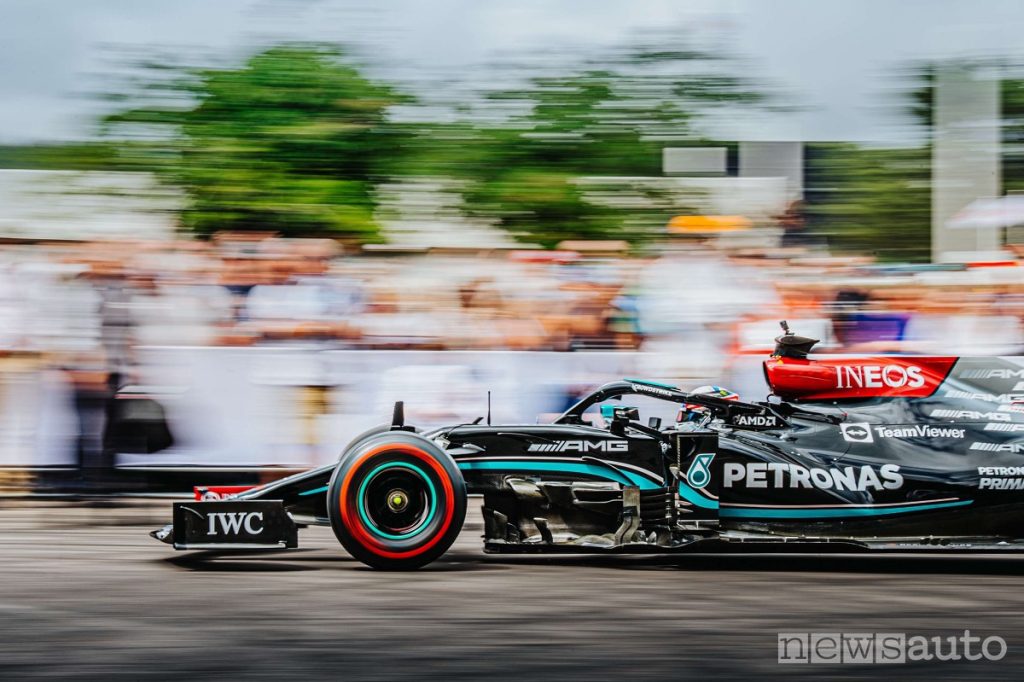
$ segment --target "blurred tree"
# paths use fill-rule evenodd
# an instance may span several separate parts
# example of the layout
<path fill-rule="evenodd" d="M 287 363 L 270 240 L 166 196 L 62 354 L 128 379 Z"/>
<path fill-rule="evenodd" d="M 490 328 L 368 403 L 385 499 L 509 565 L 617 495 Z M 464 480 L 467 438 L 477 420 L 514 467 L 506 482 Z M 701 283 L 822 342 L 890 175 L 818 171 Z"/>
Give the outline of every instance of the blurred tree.
<path fill-rule="evenodd" d="M 401 151 L 403 131 L 388 121 L 387 109 L 405 98 L 392 89 L 363 77 L 338 48 L 301 44 L 274 47 L 254 56 L 238 69 L 173 69 L 151 64 L 145 70 L 151 77 L 137 97 L 141 101 L 104 119 L 106 133 L 119 143 L 121 156 L 141 167 L 155 169 L 164 180 L 184 190 L 188 203 L 181 217 L 184 226 L 202 235 L 221 230 L 271 230 L 287 235 L 330 235 L 374 242 L 380 239 L 374 216 L 374 184 Z"/>
<path fill-rule="evenodd" d="M 1001 82 L 1002 132 L 1002 176 L 1005 191 L 1024 191 L 1024 78 L 1007 78 Z"/>
<path fill-rule="evenodd" d="M 379 240 L 374 186 L 389 177 L 434 176 L 455 180 L 446 184 L 462 194 L 467 213 L 490 220 L 525 240 L 549 246 L 568 238 L 642 239 L 662 228 L 673 213 L 687 210 L 684 195 L 665 186 L 636 184 L 628 177 L 660 177 L 663 147 L 702 144 L 694 123 L 703 114 L 761 101 L 761 96 L 735 75 L 734 63 L 714 53 L 633 46 L 602 55 L 574 72 L 551 66 L 520 88 L 461 99 L 450 108 L 448 123 L 423 110 L 397 124 L 391 116 L 393 105 L 410 101 L 393 89 L 363 77 L 338 48 L 301 44 L 275 47 L 255 55 L 239 68 L 177 69 L 152 59 L 144 65 L 142 83 L 131 95 L 111 96 L 119 111 L 103 120 L 108 141 L 116 145 L 117 165 L 157 171 L 166 182 L 182 189 L 189 202 L 181 217 L 184 226 L 203 235 L 219 230 L 272 230 L 287 234 L 329 234 L 369 241 Z"/>
<path fill-rule="evenodd" d="M 840 250 L 872 253 L 882 260 L 895 261 L 926 262 L 930 259 L 931 223 L 931 138 L 934 124 L 935 64 L 911 65 L 898 75 L 912 83 L 902 104 L 923 133 L 924 143 L 916 147 L 883 149 L 847 144 L 817 144 L 808 146 L 805 177 L 807 189 L 806 215 L 812 230 L 826 238 L 831 246 Z M 1005 77 L 1001 84 L 1002 132 L 1003 149 L 1002 162 L 1004 190 L 1024 190 L 1024 80 Z"/>
<path fill-rule="evenodd" d="M 655 188 L 638 194 L 636 187 L 624 187 L 622 204 L 615 202 L 616 186 L 602 180 L 600 187 L 601 200 L 595 201 L 588 180 L 635 176 L 660 177 L 662 149 L 667 145 L 701 144 L 693 120 L 712 109 L 756 102 L 761 98 L 743 80 L 727 74 L 726 59 L 698 52 L 632 49 L 602 60 L 597 66 L 572 73 L 538 76 L 529 80 L 525 88 L 491 93 L 487 99 L 519 113 L 497 120 L 489 119 L 470 126 L 447 129 L 451 139 L 458 139 L 459 156 L 445 159 L 444 167 L 465 179 L 464 196 L 468 212 L 492 220 L 521 239 L 550 247 L 565 239 L 614 239 L 639 240 L 663 228 L 673 212 L 671 204 Z M 446 139 L 444 133 L 433 136 L 433 142 Z M 650 200 L 637 201 L 645 193 Z M 688 207 L 675 205 L 676 212 Z"/>
<path fill-rule="evenodd" d="M 825 239 L 833 250 L 871 254 L 883 261 L 926 262 L 930 259 L 931 225 L 931 148 L 930 139 L 933 121 L 934 71 L 931 67 L 914 66 L 896 73 L 901 80 L 899 106 L 918 126 L 923 139 L 916 147 L 884 148 L 847 143 L 813 143 L 806 145 L 804 218 L 811 233 Z"/>
<path fill-rule="evenodd" d="M 0 168 L 44 170 L 115 170 L 120 166 L 113 147 L 100 143 L 90 142 L 88 143 L 64 143 L 0 146 Z"/>
<path fill-rule="evenodd" d="M 930 180 L 931 176 L 931 147 L 891 148 L 874 148 L 842 143 L 820 144 L 809 144 L 806 151 L 805 179 L 806 187 L 805 217 L 811 231 L 827 239 L 832 248 L 839 251 L 870 253 L 884 261 L 927 262 L 930 258 L 931 212 Z"/>

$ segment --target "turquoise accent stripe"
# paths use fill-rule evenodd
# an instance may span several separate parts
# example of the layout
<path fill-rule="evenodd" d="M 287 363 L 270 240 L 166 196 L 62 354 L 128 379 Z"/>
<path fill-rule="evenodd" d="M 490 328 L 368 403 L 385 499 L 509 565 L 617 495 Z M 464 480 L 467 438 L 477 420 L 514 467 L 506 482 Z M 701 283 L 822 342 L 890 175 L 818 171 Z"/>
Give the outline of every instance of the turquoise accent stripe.
<path fill-rule="evenodd" d="M 704 496 L 683 482 L 679 482 L 678 493 L 682 498 L 696 506 L 707 509 L 718 510 L 720 505 L 718 500 L 710 499 Z"/>
<path fill-rule="evenodd" d="M 792 519 L 853 517 L 869 517 L 890 515 L 929 510 L 960 507 L 972 504 L 972 500 L 963 500 L 951 502 L 915 505 L 906 505 L 895 507 L 883 507 L 810 509 L 762 508 L 746 508 L 726 507 L 720 508 L 720 517 L 727 518 L 752 518 L 756 519 L 767 518 Z"/>
<path fill-rule="evenodd" d="M 299 496 L 305 496 L 328 491 L 328 486 L 322 486 L 322 487 L 306 491 L 299 493 Z"/>
<path fill-rule="evenodd" d="M 632 485 L 644 490 L 658 489 L 662 487 L 652 481 L 628 471 L 615 469 L 609 466 L 603 466 L 587 463 L 511 460 L 502 461 L 474 461 L 457 463 L 461 471 L 485 471 L 489 470 L 527 472 L 546 472 L 570 474 L 579 473 L 605 479 L 625 485 Z"/>
<path fill-rule="evenodd" d="M 384 538 L 391 540 L 403 540 L 415 536 L 428 526 L 435 516 L 437 495 L 433 483 L 423 470 L 416 466 L 405 462 L 388 462 L 378 466 L 363 479 L 358 491 L 358 510 L 361 518 L 368 530 Z M 428 514 L 425 520 L 418 524 L 410 531 L 398 535 L 386 533 L 378 528 L 369 517 L 366 512 L 364 503 L 365 499 L 365 490 L 370 480 L 381 471 L 395 468 L 404 468 L 415 472 L 426 482 L 430 490 L 429 500 L 431 505 Z"/>

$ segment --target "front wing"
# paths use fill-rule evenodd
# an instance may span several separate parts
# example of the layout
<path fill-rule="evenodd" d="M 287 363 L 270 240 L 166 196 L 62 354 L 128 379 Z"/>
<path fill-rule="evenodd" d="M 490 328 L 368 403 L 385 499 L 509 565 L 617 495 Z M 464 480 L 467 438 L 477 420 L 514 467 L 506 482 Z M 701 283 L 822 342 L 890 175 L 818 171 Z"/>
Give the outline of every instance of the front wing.
<path fill-rule="evenodd" d="M 280 500 L 255 500 L 248 501 L 177 502 L 173 506 L 173 524 L 150 534 L 155 538 L 171 544 L 177 549 L 186 550 L 278 549 L 297 548 L 297 527 Z"/>

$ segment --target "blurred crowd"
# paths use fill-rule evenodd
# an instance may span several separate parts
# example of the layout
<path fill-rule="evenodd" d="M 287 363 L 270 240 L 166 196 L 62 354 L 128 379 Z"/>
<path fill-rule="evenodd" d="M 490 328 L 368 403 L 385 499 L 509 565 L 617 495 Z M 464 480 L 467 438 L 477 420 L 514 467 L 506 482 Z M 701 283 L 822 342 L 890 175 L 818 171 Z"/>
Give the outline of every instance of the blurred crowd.
<path fill-rule="evenodd" d="M 227 234 L 210 241 L 98 242 L 6 246 L 0 252 L 0 349 L 7 352 L 39 354 L 63 363 L 121 372 L 132 368 L 134 347 L 147 346 L 247 346 L 261 344 L 306 344 L 335 349 L 504 350 L 580 351 L 587 350 L 653 351 L 685 354 L 706 373 L 735 355 L 769 350 L 779 319 L 787 319 L 803 334 L 822 338 L 822 352 L 856 352 L 1013 354 L 1023 347 L 1024 270 L 1012 255 L 1001 263 L 885 267 L 862 257 L 836 257 L 801 247 L 754 247 L 715 238 L 674 240 L 636 255 L 617 242 L 566 244 L 559 250 L 441 250 L 401 253 L 384 250 L 349 255 L 334 241 Z"/>

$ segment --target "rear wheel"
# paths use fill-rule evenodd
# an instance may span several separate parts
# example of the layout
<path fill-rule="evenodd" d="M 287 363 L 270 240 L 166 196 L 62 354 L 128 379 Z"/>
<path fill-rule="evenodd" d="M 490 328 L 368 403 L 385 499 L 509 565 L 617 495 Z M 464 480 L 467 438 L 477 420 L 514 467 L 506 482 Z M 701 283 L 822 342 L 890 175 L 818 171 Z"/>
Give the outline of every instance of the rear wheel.
<path fill-rule="evenodd" d="M 430 440 L 409 432 L 389 431 L 358 440 L 342 456 L 329 485 L 327 503 L 332 527 L 341 544 L 357 559 L 375 568 L 397 570 L 418 568 L 431 562 L 447 551 L 461 530 L 466 512 L 466 489 L 461 473 L 453 460 Z"/>

